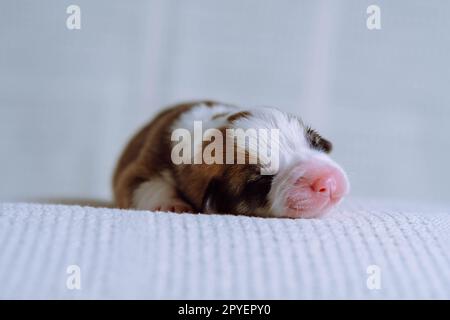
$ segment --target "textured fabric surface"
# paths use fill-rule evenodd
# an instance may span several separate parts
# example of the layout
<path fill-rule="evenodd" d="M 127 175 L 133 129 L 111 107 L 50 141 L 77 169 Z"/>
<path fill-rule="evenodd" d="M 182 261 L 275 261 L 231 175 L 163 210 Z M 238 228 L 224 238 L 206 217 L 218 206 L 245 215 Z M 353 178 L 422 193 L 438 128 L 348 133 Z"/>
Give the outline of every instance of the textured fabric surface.
<path fill-rule="evenodd" d="M 391 209 L 382 206 L 351 203 L 319 220 L 268 219 L 232 216 L 155 213 L 73 206 L 25 204 L 0 204 L 0 298 L 56 298 L 60 299 L 95 298 L 181 298 L 185 299 L 248 298 L 305 298 L 309 299 L 324 298 L 450 298 L 450 213 L 439 209 L 422 211 Z M 69 290 L 66 286 L 68 265 L 79 265 L 81 272 L 81 290 Z M 381 289 L 369 290 L 366 283 L 369 276 L 366 268 L 376 264 L 380 269 Z"/>

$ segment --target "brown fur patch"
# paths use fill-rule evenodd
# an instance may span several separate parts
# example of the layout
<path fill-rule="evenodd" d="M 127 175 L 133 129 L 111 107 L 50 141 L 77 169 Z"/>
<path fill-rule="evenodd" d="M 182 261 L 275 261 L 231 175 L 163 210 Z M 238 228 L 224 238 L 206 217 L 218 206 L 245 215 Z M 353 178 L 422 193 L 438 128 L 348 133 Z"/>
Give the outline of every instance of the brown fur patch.
<path fill-rule="evenodd" d="M 235 113 L 231 115 L 226 119 L 230 122 L 231 122 L 235 121 L 241 118 L 246 118 L 252 115 L 251 114 L 251 113 L 247 111 L 241 111 L 236 113 Z"/>
<path fill-rule="evenodd" d="M 210 210 L 220 213 L 226 213 L 252 215 L 261 210 L 257 210 L 266 206 L 268 201 L 267 196 L 270 190 L 273 176 L 264 176 L 259 174 L 259 168 L 255 165 L 226 165 L 226 168 L 221 176 L 212 179 L 205 193 L 204 205 L 208 204 Z"/>
<path fill-rule="evenodd" d="M 200 101 L 177 105 L 162 112 L 136 134 L 129 142 L 119 160 L 113 177 L 113 186 L 116 205 L 122 208 L 128 208 L 133 205 L 132 201 L 133 193 L 141 183 L 149 180 L 167 170 L 171 173 L 179 196 L 193 207 L 197 212 L 202 212 L 207 200 L 211 204 L 214 210 L 219 213 L 254 214 L 257 209 L 265 206 L 267 201 L 266 196 L 270 189 L 272 176 L 261 176 L 258 165 L 249 165 L 249 155 L 244 151 L 246 164 L 226 164 L 226 156 L 224 152 L 222 162 L 225 164 L 188 164 L 174 165 L 170 159 L 172 147 L 170 128 L 182 113 L 186 112 L 196 105 L 201 103 L 211 107 L 217 103 L 210 101 L 206 102 Z M 240 118 L 250 116 L 250 112 L 244 111 L 228 116 L 228 121 L 232 122 Z M 227 150 L 226 127 L 218 128 L 222 133 L 224 151 Z M 238 150 L 234 149 L 236 162 Z M 203 147 L 213 142 L 204 142 Z"/>
<path fill-rule="evenodd" d="M 211 118 L 214 120 L 219 118 L 222 117 L 226 116 L 228 113 L 218 113 L 220 114 L 216 114 Z"/>
<path fill-rule="evenodd" d="M 170 126 L 181 114 L 187 111 L 197 104 L 202 103 L 208 106 L 212 106 L 216 103 L 212 101 L 197 101 L 176 105 L 159 113 L 151 122 L 143 127 L 129 142 L 118 161 L 113 178 L 113 188 L 116 205 L 121 208 L 128 208 L 132 206 L 132 199 L 133 193 L 137 186 L 143 182 L 149 180 L 152 176 L 160 174 L 162 170 L 166 169 L 173 165 L 170 156 L 171 153 Z"/>

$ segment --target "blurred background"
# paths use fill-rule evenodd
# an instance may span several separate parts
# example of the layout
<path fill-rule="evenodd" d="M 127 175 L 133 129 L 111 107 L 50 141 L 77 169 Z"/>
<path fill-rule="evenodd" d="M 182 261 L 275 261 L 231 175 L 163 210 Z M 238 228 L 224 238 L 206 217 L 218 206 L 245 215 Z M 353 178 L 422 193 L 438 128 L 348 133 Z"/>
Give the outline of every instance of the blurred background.
<path fill-rule="evenodd" d="M 354 197 L 397 199 L 450 204 L 450 124 L 450 19 L 450 2 L 433 0 L 373 1 L 225 0 L 153 0 L 149 1 L 89 0 L 66 1 L 58 0 L 1 0 L 0 8 L 0 201 L 31 201 L 47 198 L 84 198 L 108 200 L 111 195 L 110 182 L 116 159 L 130 136 L 164 106 L 185 100 L 206 98 L 248 106 L 274 106 L 300 116 L 334 143 L 333 157 L 348 171 Z M 73 3 L 81 7 L 81 30 L 70 30 L 66 27 L 67 7 Z M 367 30 L 367 6 L 377 4 L 381 10 L 381 30 Z"/>

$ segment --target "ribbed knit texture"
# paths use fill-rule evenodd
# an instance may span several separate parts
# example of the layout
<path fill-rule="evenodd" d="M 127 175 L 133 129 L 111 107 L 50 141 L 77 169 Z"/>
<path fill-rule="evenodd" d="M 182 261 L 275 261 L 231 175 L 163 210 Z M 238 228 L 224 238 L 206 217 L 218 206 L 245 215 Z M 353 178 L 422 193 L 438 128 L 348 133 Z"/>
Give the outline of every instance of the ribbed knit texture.
<path fill-rule="evenodd" d="M 64 299 L 95 298 L 244 299 L 266 299 L 279 298 L 294 299 L 353 298 L 357 299 L 390 298 L 450 298 L 450 213 L 444 211 L 426 212 L 403 211 L 358 204 L 346 205 L 324 218 L 317 220 L 270 219 L 219 215 L 200 215 L 144 212 L 72 206 L 23 204 L 0 204 L 0 298 L 53 298 Z M 78 265 L 81 269 L 81 290 L 69 290 L 66 286 L 67 275 L 66 270 L 69 265 Z M 369 290 L 365 282 L 369 276 L 366 271 L 369 265 L 379 265 L 381 272 L 381 290 Z"/>

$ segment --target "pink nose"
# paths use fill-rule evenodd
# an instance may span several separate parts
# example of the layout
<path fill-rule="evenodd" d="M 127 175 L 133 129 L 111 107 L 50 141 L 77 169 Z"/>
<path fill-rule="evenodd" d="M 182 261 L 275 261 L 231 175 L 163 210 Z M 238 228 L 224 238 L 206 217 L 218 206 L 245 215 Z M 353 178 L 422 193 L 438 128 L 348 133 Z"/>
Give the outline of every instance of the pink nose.
<path fill-rule="evenodd" d="M 347 185 L 346 180 L 342 173 L 338 170 L 334 169 L 335 170 L 327 170 L 319 175 L 319 176 L 315 178 L 311 184 L 311 188 L 314 192 L 329 196 L 332 199 L 340 199 L 347 191 Z"/>
<path fill-rule="evenodd" d="M 345 173 L 338 167 L 315 159 L 315 160 L 298 166 L 293 169 L 291 174 L 296 175 L 300 173 L 302 174 L 295 182 L 289 190 L 286 197 L 286 216 L 291 217 L 299 217 L 310 218 L 319 216 L 325 212 L 339 201 L 348 191 L 349 186 Z"/>
<path fill-rule="evenodd" d="M 312 190 L 316 192 L 327 194 L 330 194 L 331 197 L 335 192 L 336 190 L 336 178 L 331 175 L 329 176 L 322 177 L 316 180 L 311 186 Z"/>

